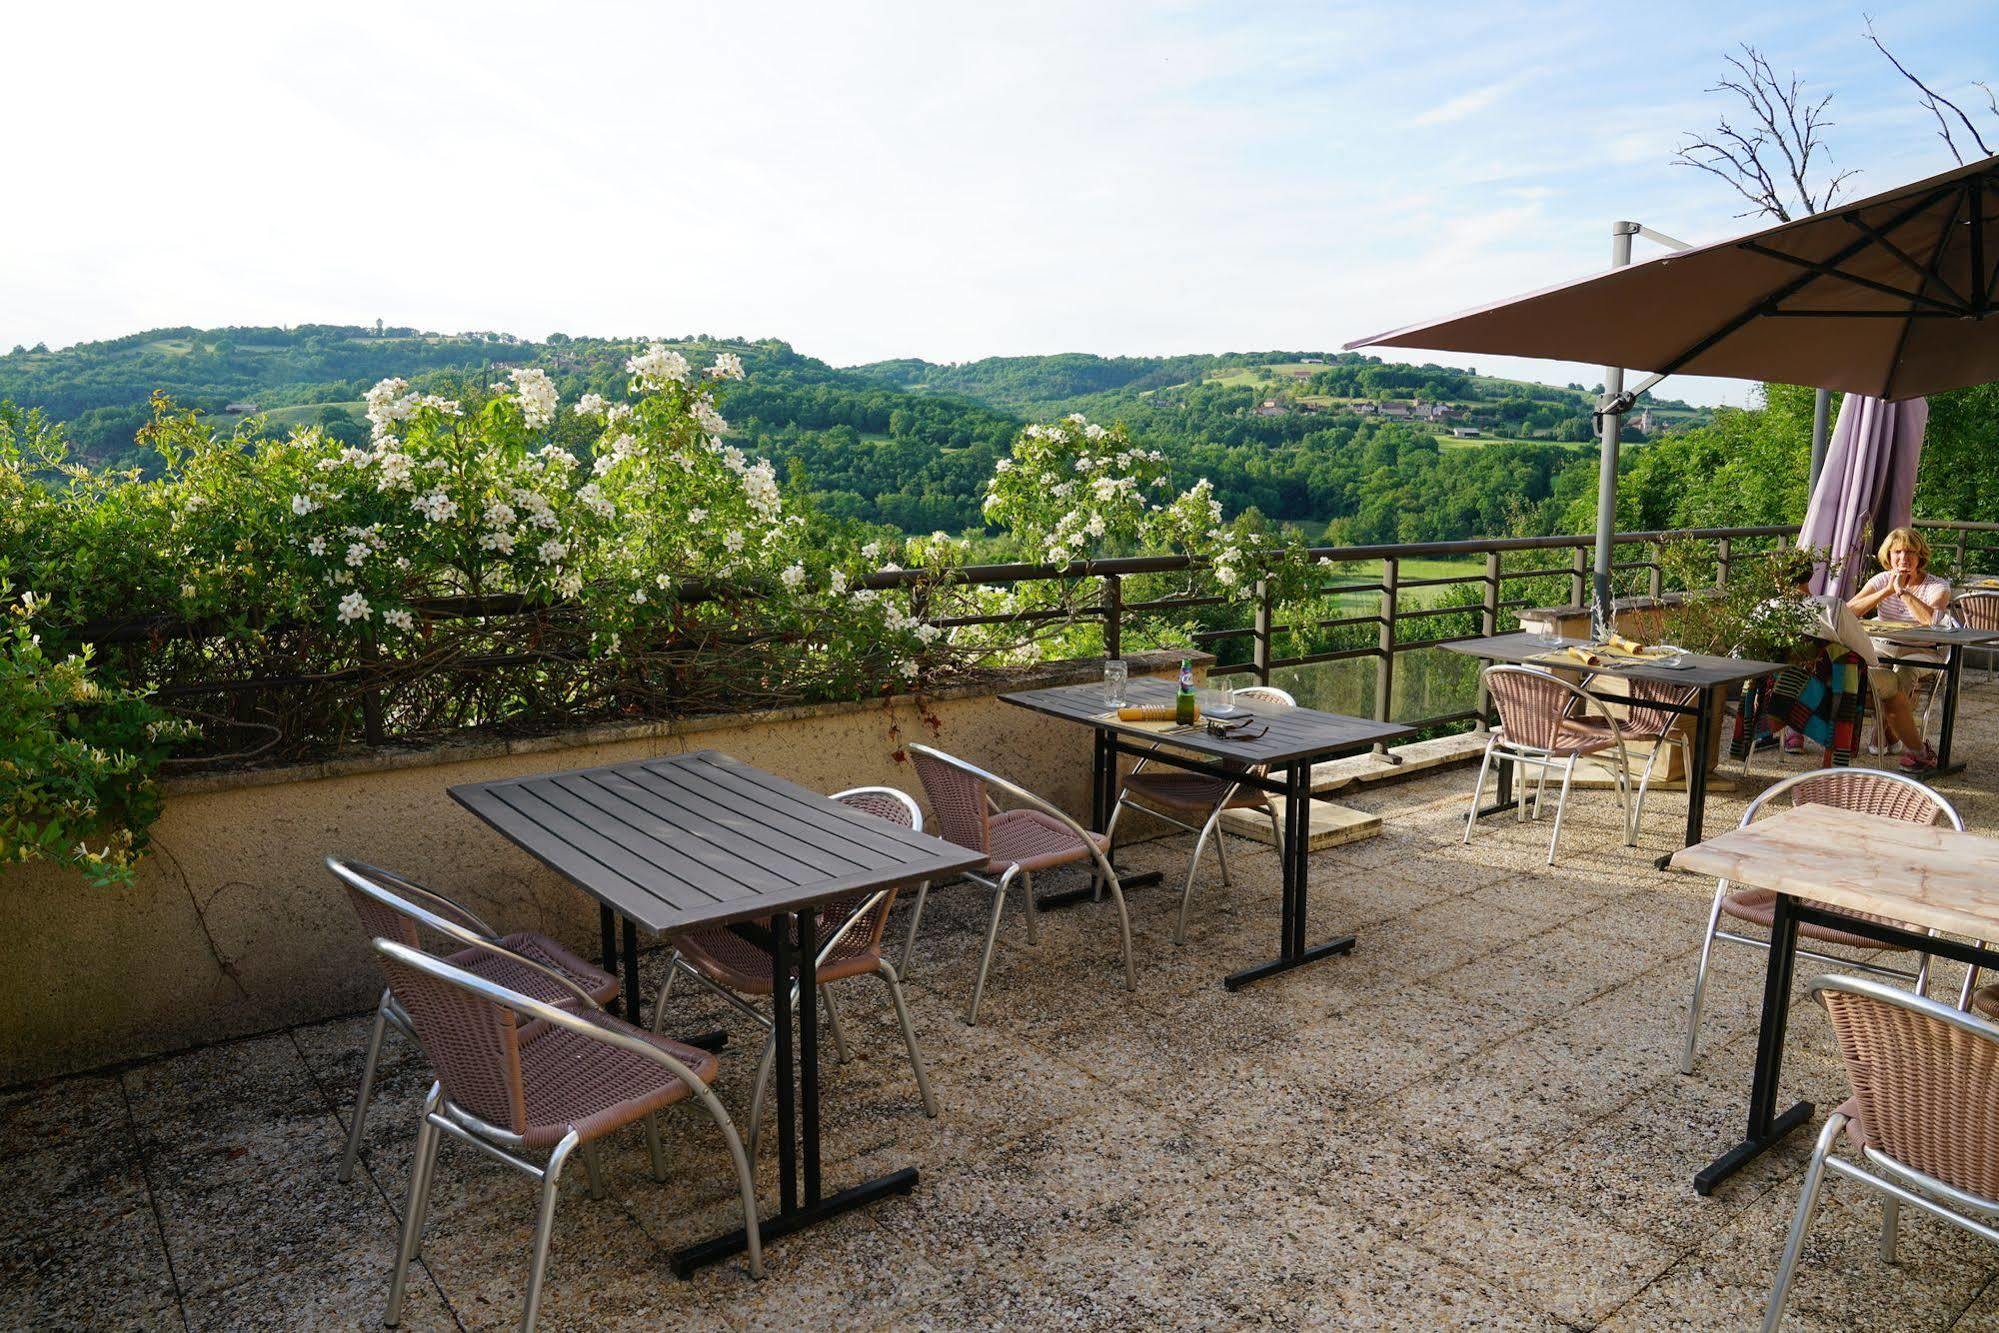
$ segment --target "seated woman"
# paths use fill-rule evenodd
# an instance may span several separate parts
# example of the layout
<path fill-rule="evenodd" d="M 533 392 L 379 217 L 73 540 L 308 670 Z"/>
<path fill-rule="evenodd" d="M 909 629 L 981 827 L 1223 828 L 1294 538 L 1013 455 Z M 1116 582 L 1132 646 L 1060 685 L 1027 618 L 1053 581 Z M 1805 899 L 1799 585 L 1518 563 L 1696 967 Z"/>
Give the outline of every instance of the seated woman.
<path fill-rule="evenodd" d="M 1869 684 L 1890 734 L 1907 749 L 1901 767 L 1914 773 L 1936 765 L 1934 752 L 1923 742 L 1920 725 L 1897 672 L 1881 665 L 1874 641 L 1866 634 L 1854 612 L 1834 594 L 1812 595 L 1808 589 L 1815 569 L 1811 560 L 1798 556 L 1785 573 L 1795 592 L 1817 611 L 1820 621 L 1813 634 L 1824 642 L 1841 644 L 1859 657 L 1868 670 Z"/>
<path fill-rule="evenodd" d="M 1952 592 L 1949 581 L 1929 571 L 1931 552 L 1926 540 L 1912 528 L 1902 527 L 1889 532 L 1876 553 L 1882 568 L 1845 605 L 1854 615 L 1926 626 L 1937 623 L 1948 609 Z M 1879 637 L 1872 642 L 1877 654 L 1941 663 L 1945 660 L 1941 649 L 1900 645 Z M 1923 668 L 1899 664 L 1892 668 L 1905 706 Z M 1913 754 L 1917 748 L 1897 729 L 1896 739 Z M 1903 768 L 1921 768 L 1904 757 Z"/>

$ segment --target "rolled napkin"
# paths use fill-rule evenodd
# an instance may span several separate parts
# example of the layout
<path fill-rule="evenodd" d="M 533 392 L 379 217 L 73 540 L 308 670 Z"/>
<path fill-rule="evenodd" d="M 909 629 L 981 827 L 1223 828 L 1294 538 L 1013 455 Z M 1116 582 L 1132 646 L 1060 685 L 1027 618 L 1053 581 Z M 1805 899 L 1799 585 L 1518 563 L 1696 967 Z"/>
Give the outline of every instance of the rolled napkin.
<path fill-rule="evenodd" d="M 1885 636 L 1917 629 L 1925 628 L 1912 621 L 1903 621 L 1872 618 L 1861 621 L 1862 630 L 1871 636 Z"/>
<path fill-rule="evenodd" d="M 1117 713 L 1119 720 L 1132 722 L 1153 721 L 1176 721 L 1176 708 L 1172 705 L 1129 705 L 1118 708 Z M 1199 711 L 1197 706 L 1195 720 L 1199 721 Z"/>
<path fill-rule="evenodd" d="M 1644 663 L 1678 656 L 1677 650 L 1665 647 L 1647 647 L 1638 642 L 1614 635 L 1603 643 L 1572 646 L 1535 657 L 1531 661 L 1560 665 L 1595 667 L 1625 663 Z"/>

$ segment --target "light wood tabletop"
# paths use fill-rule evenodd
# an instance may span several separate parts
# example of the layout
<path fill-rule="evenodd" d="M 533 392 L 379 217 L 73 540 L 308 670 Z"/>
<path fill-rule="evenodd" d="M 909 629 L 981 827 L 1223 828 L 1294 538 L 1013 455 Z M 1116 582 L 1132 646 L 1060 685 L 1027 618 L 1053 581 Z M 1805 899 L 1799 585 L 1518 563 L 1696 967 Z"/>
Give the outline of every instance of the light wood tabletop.
<path fill-rule="evenodd" d="M 1739 886 L 1765 889 L 1979 940 L 1999 940 L 1999 841 L 1937 825 L 1922 825 L 1816 804 L 1791 808 L 1678 851 L 1670 862 L 1675 869 L 1723 878 Z"/>

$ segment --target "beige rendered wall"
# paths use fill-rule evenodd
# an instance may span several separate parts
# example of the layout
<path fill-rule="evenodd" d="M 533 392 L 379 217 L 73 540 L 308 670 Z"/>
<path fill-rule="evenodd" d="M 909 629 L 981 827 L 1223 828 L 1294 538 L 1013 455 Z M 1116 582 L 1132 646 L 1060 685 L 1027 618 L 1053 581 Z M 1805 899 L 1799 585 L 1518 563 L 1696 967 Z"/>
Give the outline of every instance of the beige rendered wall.
<path fill-rule="evenodd" d="M 1080 816 L 1088 811 L 1089 732 L 997 701 L 998 688 L 924 700 L 821 707 L 672 727 L 615 728 L 528 743 L 478 739 L 436 751 L 371 755 L 277 775 L 208 777 L 174 782 L 136 886 L 102 890 L 40 864 L 0 872 L 0 931 L 8 963 L 0 987 L 0 1086 L 368 1008 L 381 985 L 347 901 L 321 863 L 329 853 L 380 864 L 459 897 L 502 930 L 533 928 L 596 953 L 595 904 L 460 808 L 445 792 L 452 785 L 714 748 L 819 791 L 882 783 L 922 794 L 910 767 L 892 757 L 907 740 L 936 744 L 1021 781 Z M 1095 678 L 1100 668 L 1091 663 L 1042 670 L 1003 689 Z M 1134 672 L 1165 669 L 1163 656 L 1132 660 Z"/>

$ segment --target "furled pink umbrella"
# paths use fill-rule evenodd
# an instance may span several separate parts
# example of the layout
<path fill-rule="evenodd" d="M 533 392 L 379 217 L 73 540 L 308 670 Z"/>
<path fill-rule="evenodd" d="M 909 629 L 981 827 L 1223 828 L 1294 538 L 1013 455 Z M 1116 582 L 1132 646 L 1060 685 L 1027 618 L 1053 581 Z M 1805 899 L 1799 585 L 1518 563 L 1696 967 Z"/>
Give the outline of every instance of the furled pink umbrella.
<path fill-rule="evenodd" d="M 1814 590 L 1849 596 L 1868 564 L 1864 545 L 1871 531 L 1876 537 L 1909 523 L 1919 458 L 1928 414 L 1925 398 L 1894 401 L 1852 393 L 1843 400 L 1837 424 L 1799 535 L 1800 546 L 1827 548 L 1838 567 L 1833 572 L 1821 567 L 1814 579 Z"/>

